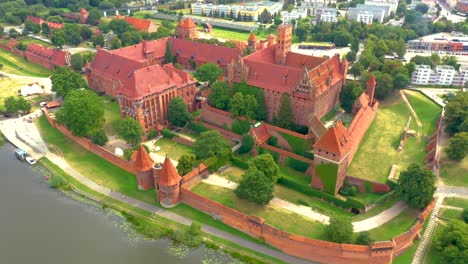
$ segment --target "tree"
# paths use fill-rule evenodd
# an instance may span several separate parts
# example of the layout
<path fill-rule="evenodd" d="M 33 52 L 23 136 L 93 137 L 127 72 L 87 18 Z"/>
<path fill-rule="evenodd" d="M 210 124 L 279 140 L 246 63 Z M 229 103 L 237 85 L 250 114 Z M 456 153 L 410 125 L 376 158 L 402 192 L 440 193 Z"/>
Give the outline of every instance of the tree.
<path fill-rule="evenodd" d="M 129 31 L 123 33 L 120 38 L 124 46 L 128 46 L 140 43 L 142 40 L 142 38 L 140 34 L 136 31 Z"/>
<path fill-rule="evenodd" d="M 43 34 L 48 35 L 50 34 L 50 28 L 48 24 L 49 23 L 44 22 L 46 23 L 42 23 L 41 28 Z"/>
<path fill-rule="evenodd" d="M 3 37 L 4 33 L 4 28 L 1 24 L 0 26 L 0 37 Z"/>
<path fill-rule="evenodd" d="M 244 134 L 242 137 L 242 145 L 240 149 L 239 148 L 239 153 L 247 153 L 253 148 L 254 144 L 254 140 L 252 136 L 248 134 Z"/>
<path fill-rule="evenodd" d="M 96 8 L 92 8 L 89 12 L 87 22 L 89 24 L 94 25 L 98 24 L 101 18 L 101 14 L 99 10 Z"/>
<path fill-rule="evenodd" d="M 90 39 L 93 33 L 89 27 L 87 26 L 82 26 L 80 29 L 80 35 L 82 40 L 86 41 Z"/>
<path fill-rule="evenodd" d="M 356 80 L 356 77 L 359 77 L 364 70 L 364 69 L 363 65 L 359 62 L 356 62 L 351 68 L 349 71 L 354 77 Z"/>
<path fill-rule="evenodd" d="M 353 51 L 351 51 L 346 54 L 346 59 L 351 62 L 354 62 L 356 59 L 356 53 Z"/>
<path fill-rule="evenodd" d="M 340 93 L 340 102 L 341 106 L 346 112 L 351 113 L 352 109 L 352 107 L 356 99 L 362 94 L 363 90 L 362 85 L 360 82 L 353 81 L 348 81 L 343 87 Z"/>
<path fill-rule="evenodd" d="M 339 243 L 345 243 L 349 244 L 352 242 L 353 228 L 352 224 L 351 223 L 348 218 L 343 218 L 333 217 L 330 219 L 330 223 L 329 225 L 325 227 L 325 234 L 329 241 Z"/>
<path fill-rule="evenodd" d="M 466 107 L 468 104 L 468 92 L 458 92 L 453 100 L 449 101 L 446 106 L 445 116 L 447 127 L 446 125 L 447 132 L 452 135 L 461 132 L 468 132 L 468 108 Z"/>
<path fill-rule="evenodd" d="M 166 43 L 166 47 L 165 54 L 164 63 L 175 63 L 175 57 L 173 55 L 171 44 L 169 41 Z"/>
<path fill-rule="evenodd" d="M 438 230 L 434 237 L 433 242 L 435 249 L 441 253 L 444 261 L 449 264 L 458 264 L 465 263 L 468 256 L 467 252 L 468 238 L 468 225 L 460 220 L 452 220 L 446 225 L 442 226 L 440 230 Z"/>
<path fill-rule="evenodd" d="M 55 16 L 51 16 L 47 17 L 47 21 L 57 23 L 63 24 L 64 22 L 63 18 L 62 17 L 58 15 L 53 15 Z"/>
<path fill-rule="evenodd" d="M 134 119 L 130 117 L 127 117 L 120 120 L 117 126 L 117 132 L 119 135 L 121 137 L 128 143 L 132 145 L 136 145 L 140 144 L 143 134 L 144 134 L 141 125 Z"/>
<path fill-rule="evenodd" d="M 61 96 L 65 98 L 70 91 L 88 87 L 87 86 L 86 83 L 80 74 L 74 72 L 70 69 L 65 67 L 58 67 L 53 73 L 51 77 L 52 87 L 52 91 L 56 92 L 58 96 Z"/>
<path fill-rule="evenodd" d="M 242 116 L 243 116 L 244 112 L 244 97 L 242 93 L 238 92 L 237 94 L 236 92 L 230 101 L 229 105 L 230 113 L 231 113 L 233 117 Z"/>
<path fill-rule="evenodd" d="M 358 232 L 358 238 L 357 236 L 356 241 L 355 243 L 359 245 L 369 245 L 374 241 L 371 237 L 369 232 L 368 231 Z"/>
<path fill-rule="evenodd" d="M 274 24 L 277 26 L 282 24 L 283 22 L 283 21 L 280 16 L 276 15 L 274 18 Z"/>
<path fill-rule="evenodd" d="M 185 154 L 180 157 L 178 161 L 177 170 L 180 175 L 185 175 L 191 171 L 194 165 L 196 157 L 192 154 Z"/>
<path fill-rule="evenodd" d="M 406 74 L 401 73 L 397 73 L 393 78 L 393 84 L 395 89 L 402 89 L 406 87 L 410 84 L 411 81 L 408 75 Z"/>
<path fill-rule="evenodd" d="M 419 3 L 421 4 L 417 4 L 414 10 L 420 12 L 422 14 L 428 13 L 426 12 L 429 10 L 429 6 L 428 5 L 424 3 Z"/>
<path fill-rule="evenodd" d="M 122 47 L 122 45 L 120 39 L 117 37 L 113 37 L 110 41 L 111 50 L 112 49 L 117 49 Z"/>
<path fill-rule="evenodd" d="M 100 2 L 98 7 L 100 8 L 98 9 L 111 9 L 115 8 L 115 5 L 111 2 L 106 0 L 101 2 Z"/>
<path fill-rule="evenodd" d="M 462 217 L 465 223 L 468 223 L 468 209 L 465 208 L 462 213 Z"/>
<path fill-rule="evenodd" d="M 24 97 L 19 97 L 16 101 L 16 103 L 17 111 L 22 113 L 26 113 L 30 112 L 31 108 L 31 104 L 30 102 L 25 100 Z"/>
<path fill-rule="evenodd" d="M 103 47 L 105 43 L 104 37 L 103 34 L 98 34 L 100 35 L 97 35 L 93 37 L 92 37 L 91 41 L 92 41 L 94 47 Z"/>
<path fill-rule="evenodd" d="M 92 142 L 100 146 L 104 146 L 108 141 L 108 138 L 103 129 L 95 131 L 90 134 L 90 138 Z"/>
<path fill-rule="evenodd" d="M 449 140 L 449 144 L 445 151 L 446 151 L 448 157 L 452 160 L 461 161 L 468 153 L 468 132 L 461 132 L 456 134 Z"/>
<path fill-rule="evenodd" d="M 190 115 L 187 109 L 187 106 L 181 97 L 175 97 L 169 102 L 168 113 L 168 117 L 167 115 L 168 120 L 172 125 L 176 126 L 181 127 L 185 126 L 190 119 Z"/>
<path fill-rule="evenodd" d="M 56 112 L 56 118 L 59 123 L 68 127 L 75 136 L 86 136 L 91 134 L 94 132 L 102 129 L 104 122 L 104 109 L 101 101 L 96 93 L 91 90 L 86 89 L 82 90 L 71 90 L 65 99 L 62 108 Z"/>
<path fill-rule="evenodd" d="M 290 97 L 287 93 L 283 93 L 280 100 L 280 104 L 278 113 L 275 124 L 280 127 L 284 128 L 289 129 L 292 127 L 293 121 L 292 123 L 293 118 L 293 114 Z"/>
<path fill-rule="evenodd" d="M 239 198 L 246 199 L 255 203 L 259 204 L 264 205 L 268 203 L 273 199 L 274 183 L 264 175 L 264 173 L 259 170 L 255 167 L 249 167 L 245 172 L 238 186 L 234 192 Z"/>
<path fill-rule="evenodd" d="M 399 178 L 398 185 L 396 189 L 400 197 L 407 202 L 410 207 L 421 209 L 426 207 L 431 201 L 436 188 L 434 186 L 435 178 L 433 172 L 412 162 L 406 170 L 401 172 Z"/>
<path fill-rule="evenodd" d="M 216 155 L 220 154 L 221 155 L 225 154 L 230 151 L 230 146 L 228 141 L 221 135 L 219 131 L 215 130 L 210 130 L 201 133 L 199 138 L 195 142 L 193 147 L 194 153 L 198 159 L 202 159 Z"/>
<path fill-rule="evenodd" d="M 193 74 L 196 79 L 203 82 L 207 82 L 210 84 L 214 83 L 218 78 L 220 76 L 223 74 L 223 71 L 217 64 L 213 63 L 206 63 L 197 68 Z"/>
<path fill-rule="evenodd" d="M 208 96 L 209 101 L 210 105 L 216 108 L 224 110 L 227 110 L 229 105 L 230 100 L 232 95 L 232 91 L 227 83 L 222 81 L 216 81 L 211 87 L 211 92 Z"/>
<path fill-rule="evenodd" d="M 262 154 L 255 157 L 249 160 L 249 167 L 255 167 L 263 173 L 265 177 L 266 177 L 272 181 L 270 182 L 276 183 L 279 177 L 279 167 L 274 160 L 272 155 L 268 153 L 264 154 Z"/>
<path fill-rule="evenodd" d="M 377 71 L 375 74 L 376 83 L 377 83 L 375 91 L 375 97 L 380 100 L 384 100 L 393 90 L 393 80 L 391 76 L 387 73 L 382 73 Z"/>
<path fill-rule="evenodd" d="M 454 70 L 459 70 L 459 69 L 461 65 L 459 63 L 458 65 L 458 60 L 456 56 L 445 56 L 441 59 L 441 63 L 444 65 L 449 65 L 454 67 L 456 69 Z"/>
<path fill-rule="evenodd" d="M 120 39 L 125 32 L 135 31 L 134 27 L 123 19 L 114 19 L 110 22 L 109 23 L 109 29 L 113 30 L 114 33 L 116 33 Z"/>
<path fill-rule="evenodd" d="M 85 64 L 85 62 L 82 55 L 78 53 L 71 55 L 71 59 L 70 62 L 73 69 L 77 71 L 81 71 Z"/>
<path fill-rule="evenodd" d="M 62 48 L 62 47 L 65 43 L 65 36 L 63 32 L 63 31 L 58 30 L 56 31 L 55 31 L 51 38 L 51 42 L 56 46 Z"/>

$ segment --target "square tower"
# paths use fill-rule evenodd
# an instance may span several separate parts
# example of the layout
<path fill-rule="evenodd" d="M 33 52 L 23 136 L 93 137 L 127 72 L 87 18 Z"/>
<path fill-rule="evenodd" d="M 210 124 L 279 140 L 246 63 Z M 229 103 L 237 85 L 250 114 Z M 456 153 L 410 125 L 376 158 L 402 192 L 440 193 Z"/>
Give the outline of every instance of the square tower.
<path fill-rule="evenodd" d="M 278 27 L 278 37 L 276 49 L 275 54 L 275 60 L 276 64 L 279 64 L 284 65 L 286 62 L 287 53 L 291 51 L 292 37 L 292 24 L 283 24 Z"/>

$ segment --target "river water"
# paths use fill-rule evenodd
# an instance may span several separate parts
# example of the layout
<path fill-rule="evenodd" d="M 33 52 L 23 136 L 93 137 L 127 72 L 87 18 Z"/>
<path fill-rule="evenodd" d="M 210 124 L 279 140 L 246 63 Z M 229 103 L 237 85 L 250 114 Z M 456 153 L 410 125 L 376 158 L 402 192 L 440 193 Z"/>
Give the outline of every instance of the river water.
<path fill-rule="evenodd" d="M 16 159 L 13 153 L 14 147 L 6 142 L 4 147 L 0 147 L 0 263 L 17 264 L 15 263 L 80 264 L 161 263 L 231 263 L 237 261 L 223 253 L 210 250 L 203 247 L 191 250 L 175 247 L 167 239 L 155 240 L 146 240 L 135 234 L 123 218 L 111 210 L 102 209 L 99 205 L 82 198 L 78 199 L 53 189 L 49 188 L 40 171 Z"/>

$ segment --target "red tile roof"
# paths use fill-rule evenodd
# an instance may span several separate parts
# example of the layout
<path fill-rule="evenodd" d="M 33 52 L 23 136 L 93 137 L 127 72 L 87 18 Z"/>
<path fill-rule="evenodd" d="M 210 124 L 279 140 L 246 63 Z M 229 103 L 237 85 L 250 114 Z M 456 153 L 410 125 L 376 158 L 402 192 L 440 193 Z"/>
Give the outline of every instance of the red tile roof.
<path fill-rule="evenodd" d="M 80 14 L 84 15 L 89 13 L 87 11 L 87 10 L 83 8 L 80 9 Z"/>
<path fill-rule="evenodd" d="M 8 46 L 14 47 L 18 45 L 20 43 L 14 38 L 10 38 L 8 41 Z"/>
<path fill-rule="evenodd" d="M 34 43 L 30 43 L 26 49 L 26 53 L 34 54 L 35 57 L 39 57 L 46 61 L 48 61 L 55 65 L 60 66 L 65 66 L 69 64 L 70 60 L 70 55 L 67 51 L 56 49 L 49 49 L 40 45 Z"/>
<path fill-rule="evenodd" d="M 28 21 L 28 20 L 33 22 L 34 24 L 38 24 L 40 25 L 45 22 L 44 21 L 42 18 L 28 15 L 26 18 L 26 21 Z"/>
<path fill-rule="evenodd" d="M 141 172 L 145 172 L 151 170 L 154 164 L 154 162 L 149 155 L 143 146 L 144 145 L 140 145 L 140 148 L 132 154 L 131 160 L 134 165 L 136 171 Z"/>
<path fill-rule="evenodd" d="M 196 25 L 193 20 L 189 17 L 185 18 L 187 19 L 181 20 L 178 22 L 178 27 L 189 28 L 197 27 L 196 26 Z"/>
<path fill-rule="evenodd" d="M 161 39 L 150 41 L 142 41 L 141 43 L 111 51 L 113 54 L 121 56 L 133 61 L 141 62 L 146 64 L 147 59 L 145 54 L 149 53 L 153 53 L 154 58 L 164 57 L 164 54 L 166 49 L 166 45 L 168 38 Z"/>
<path fill-rule="evenodd" d="M 125 21 L 130 24 L 134 27 L 139 31 L 149 31 L 153 23 L 151 20 L 141 19 L 127 16 L 126 18 L 125 16 Z"/>
<path fill-rule="evenodd" d="M 358 98 L 357 100 L 358 100 L 360 105 L 363 106 L 367 106 L 369 103 L 369 99 L 366 93 L 363 92 Z"/>
<path fill-rule="evenodd" d="M 263 123 L 256 127 L 254 126 L 251 127 L 251 131 L 250 131 L 254 138 L 256 142 L 256 143 L 260 145 L 265 143 L 271 136 L 268 132 L 268 131 L 264 123 Z"/>
<path fill-rule="evenodd" d="M 59 23 L 51 22 L 47 22 L 48 25 L 50 29 L 55 30 L 55 29 L 59 29 L 63 28 L 63 24 Z"/>
<path fill-rule="evenodd" d="M 178 184 L 179 184 L 180 180 L 182 179 L 176 169 L 172 163 L 169 158 L 166 157 L 162 166 L 162 168 L 160 172 L 160 175 L 157 182 L 158 182 L 159 186 L 172 186 Z"/>
<path fill-rule="evenodd" d="M 196 80 L 191 77 L 188 73 L 177 69 L 171 64 L 167 64 L 163 66 L 157 65 L 149 66 L 136 70 L 130 75 L 128 80 L 123 82 L 123 84 L 119 89 L 118 93 L 123 95 L 133 100 L 137 100 L 150 95 L 157 94 L 169 89 L 183 87 L 191 84 L 195 84 Z"/>
<path fill-rule="evenodd" d="M 49 109 L 54 108 L 61 106 L 62 105 L 58 102 L 56 101 L 53 101 L 49 102 L 44 106 Z"/>
<path fill-rule="evenodd" d="M 252 41 L 255 42 L 256 41 L 256 37 L 254 33 L 251 33 L 248 39 L 248 41 Z"/>
<path fill-rule="evenodd" d="M 326 151 L 330 153 L 335 154 L 342 156 L 348 152 L 351 146 L 350 141 L 350 137 L 346 129 L 339 120 L 334 127 L 330 127 L 324 135 L 314 144 L 314 148 L 317 148 L 323 151 Z"/>

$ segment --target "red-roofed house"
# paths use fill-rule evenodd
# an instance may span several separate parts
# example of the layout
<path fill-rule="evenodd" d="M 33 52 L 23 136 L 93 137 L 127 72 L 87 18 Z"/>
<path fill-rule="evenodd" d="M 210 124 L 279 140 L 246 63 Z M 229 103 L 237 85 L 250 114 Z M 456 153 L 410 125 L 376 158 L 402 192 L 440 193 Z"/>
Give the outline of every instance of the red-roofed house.
<path fill-rule="evenodd" d="M 281 94 L 286 93 L 290 96 L 293 108 L 294 118 L 294 123 L 307 126 L 314 115 L 319 119 L 332 110 L 339 102 L 339 94 L 346 78 L 348 65 L 347 61 L 341 61 L 338 54 L 329 59 L 305 55 L 291 52 L 292 30 L 292 25 L 280 25 L 278 29 L 278 38 L 277 43 L 264 48 L 245 57 L 240 58 L 228 65 L 228 82 L 245 82 L 249 85 L 254 86 L 264 90 L 270 121 L 276 116 L 279 109 Z M 256 42 L 256 37 L 252 34 L 249 38 L 249 46 L 253 46 Z M 272 38 L 268 37 L 270 43 Z"/>
<path fill-rule="evenodd" d="M 43 23 L 47 22 L 48 25 L 51 31 L 55 30 L 60 29 L 63 27 L 63 24 L 59 23 L 51 22 L 46 21 L 39 17 L 29 16 L 28 14 L 25 21 L 30 21 L 34 23 L 42 26 Z"/>
<path fill-rule="evenodd" d="M 75 13 L 69 12 L 61 14 L 61 16 L 65 19 L 75 20 L 77 22 L 83 24 L 85 24 L 87 21 L 89 14 L 86 9 L 82 8 L 81 8 L 79 13 Z"/>
<path fill-rule="evenodd" d="M 179 174 L 169 158 L 166 157 L 163 164 L 157 164 L 154 168 L 154 176 L 155 188 L 157 192 L 158 200 L 162 206 L 168 208 L 173 207 L 180 202 L 179 189 L 182 178 Z"/>
<path fill-rule="evenodd" d="M 40 65 L 51 70 L 54 70 L 56 66 L 62 67 L 70 64 L 70 54 L 68 51 L 62 50 L 56 48 L 54 49 L 50 49 L 34 43 L 30 43 L 27 48 L 25 52 L 25 56 L 27 60 Z"/>
<path fill-rule="evenodd" d="M 160 130 L 161 126 L 168 124 L 167 115 L 169 102 L 176 97 L 182 98 L 188 106 L 188 111 L 194 111 L 194 107 L 196 88 L 196 80 L 192 78 L 189 74 L 181 70 L 176 69 L 172 64 L 166 64 L 162 66 L 156 65 L 147 66 L 133 71 L 119 86 L 118 93 L 120 109 L 123 117 L 131 117 L 138 121 L 146 133 L 153 129 Z"/>
<path fill-rule="evenodd" d="M 126 18 L 125 16 L 125 21 L 133 26 L 136 30 L 141 31 L 152 32 L 156 32 L 158 28 L 158 25 L 155 24 L 151 21 L 153 20 L 141 19 L 127 16 Z"/>
<path fill-rule="evenodd" d="M 177 38 L 184 39 L 195 39 L 198 37 L 198 33 L 196 27 L 196 25 L 193 20 L 189 17 L 179 21 L 177 26 L 177 30 L 176 34 Z"/>

